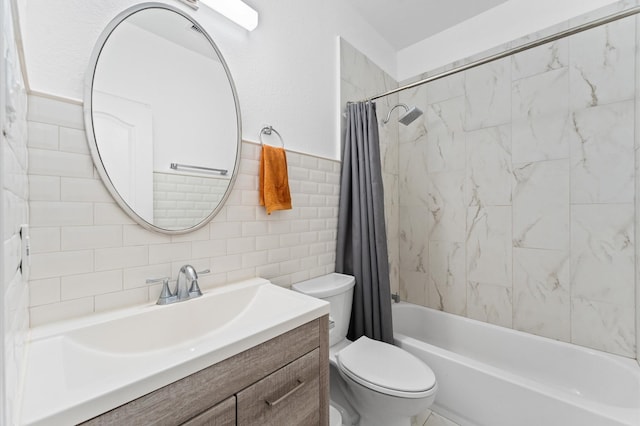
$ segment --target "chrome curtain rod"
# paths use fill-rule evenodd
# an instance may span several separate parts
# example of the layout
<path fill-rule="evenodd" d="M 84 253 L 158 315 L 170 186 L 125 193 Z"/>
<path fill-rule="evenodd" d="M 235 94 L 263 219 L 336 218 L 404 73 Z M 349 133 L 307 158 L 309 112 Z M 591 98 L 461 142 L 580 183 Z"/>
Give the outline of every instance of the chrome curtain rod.
<path fill-rule="evenodd" d="M 528 50 L 559 39 L 583 32 L 593 28 L 635 15 L 640 13 L 640 6 L 635 6 L 626 10 L 608 15 L 604 17 L 579 25 L 522 45 L 469 63 L 418 81 L 400 87 L 369 98 L 361 101 L 363 102 L 370 101 L 390 95 L 450 76 L 479 66 L 497 60 Z"/>

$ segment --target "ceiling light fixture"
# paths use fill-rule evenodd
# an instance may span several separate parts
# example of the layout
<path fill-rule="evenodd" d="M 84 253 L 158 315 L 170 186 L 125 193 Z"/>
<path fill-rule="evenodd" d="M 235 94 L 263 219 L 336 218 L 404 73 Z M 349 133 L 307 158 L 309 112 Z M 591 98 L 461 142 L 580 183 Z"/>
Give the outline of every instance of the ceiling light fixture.
<path fill-rule="evenodd" d="M 253 31 L 258 25 L 258 12 L 240 0 L 181 0 L 184 2 L 195 8 L 200 3 L 212 9 L 239 25 L 243 27 L 249 31 Z"/>

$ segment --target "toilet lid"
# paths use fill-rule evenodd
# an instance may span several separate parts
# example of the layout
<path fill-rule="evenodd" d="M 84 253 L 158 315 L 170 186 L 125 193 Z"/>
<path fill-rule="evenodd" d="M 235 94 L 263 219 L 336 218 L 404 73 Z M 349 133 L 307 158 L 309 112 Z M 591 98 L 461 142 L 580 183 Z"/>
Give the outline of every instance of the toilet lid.
<path fill-rule="evenodd" d="M 423 362 L 413 355 L 398 347 L 386 343 L 373 340 L 363 336 L 342 350 L 337 355 L 338 365 L 341 371 L 349 377 L 362 385 L 383 393 L 395 396 L 420 398 L 431 392 L 436 384 L 436 379 L 432 370 Z"/>

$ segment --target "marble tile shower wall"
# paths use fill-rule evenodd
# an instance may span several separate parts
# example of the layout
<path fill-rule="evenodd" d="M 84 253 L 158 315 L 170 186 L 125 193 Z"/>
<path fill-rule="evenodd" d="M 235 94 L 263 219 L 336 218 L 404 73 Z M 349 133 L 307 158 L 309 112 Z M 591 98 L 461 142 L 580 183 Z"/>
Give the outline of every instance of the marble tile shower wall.
<path fill-rule="evenodd" d="M 393 95 L 376 101 L 377 113 L 379 120 L 379 131 L 383 182 L 385 202 L 385 222 L 388 238 L 388 255 L 390 271 L 390 284 L 392 293 L 399 292 L 399 244 L 397 231 L 399 224 L 399 200 L 398 195 L 399 181 L 398 158 L 398 132 L 397 111 L 388 124 L 383 125 L 380 121 L 386 117 L 391 107 L 398 103 L 398 95 Z M 345 40 L 340 39 L 341 111 L 343 111 L 348 101 L 358 101 L 388 91 L 398 86 L 396 81 Z M 346 122 L 343 118 L 342 127 L 343 141 Z"/>
<path fill-rule="evenodd" d="M 159 286 L 144 283 L 148 277 L 175 276 L 181 264 L 191 263 L 198 269 L 210 268 L 213 273 L 201 277 L 200 284 L 206 289 L 249 277 L 261 276 L 283 286 L 334 271 L 339 181 L 339 162 L 296 153 L 288 153 L 289 175 L 294 209 L 267 215 L 258 204 L 257 182 L 259 159 L 259 145 L 244 141 L 239 174 L 232 192 L 224 207 L 210 224 L 199 230 L 185 235 L 169 236 L 146 231 L 126 216 L 109 195 L 93 167 L 85 136 L 81 106 L 36 96 L 29 96 L 29 164 L 32 255 L 30 309 L 32 326 L 106 310 L 156 300 L 160 290 Z"/>
<path fill-rule="evenodd" d="M 436 81 L 399 95 L 402 102 L 417 104 L 426 112 L 419 122 L 399 129 L 400 284 L 403 297 L 412 302 L 503 326 L 635 358 L 635 208 L 636 150 L 637 60 L 636 17 L 628 18 Z"/>
<path fill-rule="evenodd" d="M 2 198 L 0 202 L 2 210 L 3 271 L 0 301 L 4 304 L 0 310 L 3 319 L 0 323 L 4 328 L 0 334 L 4 341 L 0 348 L 4 348 L 4 353 L 0 360 L 4 360 L 4 366 L 0 366 L 4 374 L 4 389 L 0 393 L 0 397 L 6 396 L 6 400 L 0 402 L 0 424 L 17 424 L 18 408 L 20 397 L 20 381 L 25 363 L 25 344 L 29 325 L 28 306 L 29 291 L 21 272 L 21 225 L 28 222 L 27 143 L 27 98 L 13 30 L 11 2 L 3 1 L 0 5 L 4 9 L 0 15 L 2 19 L 3 58 L 0 74 L 3 80 L 0 87 L 4 92 L 2 97 L 6 103 L 0 112 L 3 116 L 2 143 Z M 2 375 L 0 371 L 0 386 L 2 386 Z"/>

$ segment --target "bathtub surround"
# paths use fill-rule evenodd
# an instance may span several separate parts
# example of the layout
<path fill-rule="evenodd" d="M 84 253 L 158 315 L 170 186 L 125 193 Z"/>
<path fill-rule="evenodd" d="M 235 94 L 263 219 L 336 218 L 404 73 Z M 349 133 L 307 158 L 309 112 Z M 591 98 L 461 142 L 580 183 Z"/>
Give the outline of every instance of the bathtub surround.
<path fill-rule="evenodd" d="M 393 337 L 390 302 L 389 266 L 384 215 L 384 192 L 382 179 L 377 115 L 375 102 L 359 102 L 346 105 L 347 121 L 342 163 L 336 251 L 336 271 L 355 276 L 355 282 L 351 318 L 348 337 L 353 341 L 363 336 L 393 344 Z"/>
<path fill-rule="evenodd" d="M 408 301 L 508 327 L 625 356 L 636 357 L 635 318 L 635 205 L 634 126 L 636 34 L 637 17 L 631 17 L 439 80 L 400 94 L 400 99 L 420 100 L 427 112 L 426 130 L 418 125 L 400 129 L 400 206 L 405 215 L 400 228 L 401 288 Z"/>
<path fill-rule="evenodd" d="M 258 275 L 282 286 L 334 271 L 339 181 L 339 162 L 289 151 L 288 158 L 293 210 L 274 213 L 269 217 L 258 204 L 258 176 L 259 144 L 243 142 L 240 171 L 233 190 L 224 207 L 208 226 L 192 233 L 175 236 L 162 235 L 146 231 L 126 216 L 109 195 L 93 167 L 86 143 L 81 105 L 29 95 L 29 167 L 32 251 L 30 312 L 32 326 L 106 310 L 154 301 L 160 292 L 159 285 L 148 286 L 145 281 L 148 277 L 175 276 L 180 266 L 188 262 L 199 270 L 210 268 L 212 273 L 198 279 L 203 289 Z"/>
<path fill-rule="evenodd" d="M 415 123 L 398 129 L 400 141 L 396 156 L 383 156 L 383 170 L 398 170 L 398 179 L 384 187 L 400 194 L 393 205 L 400 217 L 397 229 L 387 225 L 390 252 L 394 251 L 393 241 L 398 242 L 401 296 L 404 300 L 512 328 L 636 358 L 635 251 L 636 153 L 637 128 L 633 107 L 638 100 L 635 76 L 637 17 L 632 17 L 400 93 L 399 100 L 426 111 Z M 353 86 L 372 86 L 382 73 L 350 45 L 342 42 L 342 88 L 344 102 L 385 92 L 354 90 Z M 631 6 L 636 2 L 622 2 L 456 63 L 466 63 Z M 450 65 L 412 79 L 416 80 L 454 67 Z M 396 100 L 380 99 L 378 105 L 393 105 Z"/>
<path fill-rule="evenodd" d="M 25 364 L 25 343 L 29 324 L 28 305 L 29 292 L 26 280 L 22 275 L 22 262 L 27 260 L 22 258 L 21 245 L 21 225 L 28 222 L 27 145 L 27 99 L 14 31 L 13 21 L 15 12 L 10 1 L 2 0 L 0 4 L 1 31 L 0 44 L 4 50 L 0 62 L 0 122 L 2 129 L 2 152 L 3 164 L 0 178 L 1 188 L 0 207 L 2 211 L 2 237 L 3 243 L 0 249 L 2 259 L 2 285 L 0 289 L 0 298 L 2 317 L 0 321 L 0 406 L 0 424 L 17 424 L 18 412 L 20 401 L 20 382 Z"/>

